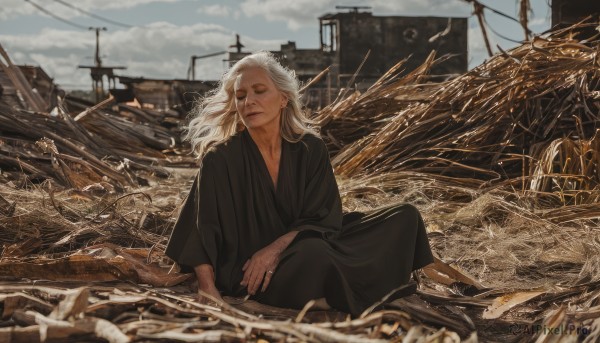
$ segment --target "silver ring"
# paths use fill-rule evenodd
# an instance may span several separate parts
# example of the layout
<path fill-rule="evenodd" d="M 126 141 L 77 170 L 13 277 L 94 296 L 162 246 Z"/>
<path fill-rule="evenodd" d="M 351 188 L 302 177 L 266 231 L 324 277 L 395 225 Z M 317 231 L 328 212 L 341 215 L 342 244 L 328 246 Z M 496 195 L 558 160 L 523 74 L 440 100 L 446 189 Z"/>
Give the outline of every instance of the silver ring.
<path fill-rule="evenodd" d="M 268 271 L 267 272 L 267 273 L 272 274 L 274 273 L 272 272 L 274 271 L 270 270 Z"/>

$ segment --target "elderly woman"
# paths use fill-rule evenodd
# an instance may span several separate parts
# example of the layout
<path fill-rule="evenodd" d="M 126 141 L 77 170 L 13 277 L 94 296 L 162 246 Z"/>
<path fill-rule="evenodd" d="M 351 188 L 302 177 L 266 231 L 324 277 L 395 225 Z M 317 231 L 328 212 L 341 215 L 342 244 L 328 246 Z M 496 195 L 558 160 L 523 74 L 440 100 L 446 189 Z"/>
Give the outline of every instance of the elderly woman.
<path fill-rule="evenodd" d="M 218 299 L 223 295 L 242 296 L 249 294 L 259 302 L 281 307 L 301 308 L 312 299 L 324 299 L 329 306 L 356 315 L 394 289 L 408 282 L 412 271 L 428 264 L 433 260 L 423 222 L 417 210 L 412 205 L 395 205 L 364 215 L 359 213 L 343 214 L 339 192 L 325 144 L 310 126 L 299 102 L 299 85 L 294 73 L 281 66 L 270 53 L 260 52 L 243 58 L 224 75 L 219 88 L 203 100 L 197 108 L 197 115 L 190 123 L 188 137 L 201 160 L 200 170 L 177 221 L 166 251 L 167 255 L 183 266 L 193 268 L 198 279 L 200 290 Z"/>

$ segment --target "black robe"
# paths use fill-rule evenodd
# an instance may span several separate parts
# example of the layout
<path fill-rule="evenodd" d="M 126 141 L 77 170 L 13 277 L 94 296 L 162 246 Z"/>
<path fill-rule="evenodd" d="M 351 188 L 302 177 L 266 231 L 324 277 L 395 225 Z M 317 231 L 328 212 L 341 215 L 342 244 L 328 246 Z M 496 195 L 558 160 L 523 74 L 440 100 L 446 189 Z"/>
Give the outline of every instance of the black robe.
<path fill-rule="evenodd" d="M 248 132 L 243 130 L 205 155 L 197 177 L 177 221 L 165 253 L 181 265 L 191 267 L 206 263 L 214 266 L 216 287 L 225 295 L 244 296 L 247 290 L 239 284 L 243 277 L 242 267 L 254 253 L 292 230 L 300 231 L 280 257 L 280 262 L 265 293 L 260 291 L 253 297 L 260 302 L 281 307 L 302 308 L 308 300 L 324 297 L 333 308 L 357 315 L 392 290 L 409 281 L 411 272 L 433 261 L 423 222 L 417 209 L 407 204 L 385 208 L 366 215 L 355 212 L 343 215 L 339 192 L 325 144 L 320 138 L 307 134 L 296 144 L 283 140 L 277 185 L 274 186 L 263 158 Z"/>

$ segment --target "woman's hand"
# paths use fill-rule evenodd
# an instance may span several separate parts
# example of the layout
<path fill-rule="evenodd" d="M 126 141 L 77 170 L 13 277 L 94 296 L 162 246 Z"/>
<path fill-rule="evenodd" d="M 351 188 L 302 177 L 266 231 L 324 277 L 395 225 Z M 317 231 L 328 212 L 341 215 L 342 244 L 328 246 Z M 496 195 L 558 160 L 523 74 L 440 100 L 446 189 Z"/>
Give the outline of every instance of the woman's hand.
<path fill-rule="evenodd" d="M 250 295 L 254 295 L 258 289 L 261 283 L 263 284 L 262 291 L 265 291 L 279 262 L 279 256 L 282 250 L 273 243 L 258 251 L 245 263 L 242 269 L 245 273 L 241 285 L 246 286 Z"/>
<path fill-rule="evenodd" d="M 218 305 L 218 301 L 216 304 L 215 300 L 223 302 L 224 301 L 216 287 L 212 286 L 214 287 L 204 288 L 199 287 L 197 297 L 198 295 L 198 299 L 199 303 L 203 304 L 212 305 Z"/>
<path fill-rule="evenodd" d="M 198 281 L 198 301 L 203 304 L 209 304 L 215 301 L 205 295 L 209 295 L 219 301 L 224 301 L 215 285 L 215 280 L 214 271 L 213 267 L 209 264 L 201 264 L 194 268 Z"/>
<path fill-rule="evenodd" d="M 244 276 L 241 282 L 241 285 L 246 286 L 250 295 L 254 295 L 262 283 L 262 293 L 266 290 L 276 269 L 279 262 L 279 256 L 291 242 L 295 237 L 298 232 L 296 231 L 291 231 L 255 253 L 245 264 L 242 269 L 244 272 Z"/>

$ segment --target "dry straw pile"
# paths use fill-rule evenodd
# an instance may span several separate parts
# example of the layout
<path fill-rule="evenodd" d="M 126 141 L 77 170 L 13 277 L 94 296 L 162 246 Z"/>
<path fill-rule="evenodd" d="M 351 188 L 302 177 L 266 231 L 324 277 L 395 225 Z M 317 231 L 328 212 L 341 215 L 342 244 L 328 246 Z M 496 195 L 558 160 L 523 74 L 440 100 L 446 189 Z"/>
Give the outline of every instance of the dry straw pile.
<path fill-rule="evenodd" d="M 378 305 L 352 321 L 337 312 L 284 310 L 234 299 L 219 307 L 197 304 L 185 276 L 170 269 L 172 265 L 162 254 L 178 205 L 187 191 L 194 170 L 178 171 L 163 181 L 144 173 L 150 186 L 142 187 L 129 182 L 119 182 L 126 194 L 105 190 L 97 195 L 83 190 L 84 184 L 65 190 L 55 188 L 68 182 L 33 184 L 31 178 L 18 181 L 6 176 L 0 188 L 0 236 L 4 245 L 0 262 L 0 276 L 14 279 L 0 287 L 3 320 L 0 335 L 5 341 L 66 341 L 75 337 L 88 341 L 330 341 L 475 342 L 480 341 L 595 342 L 600 339 L 600 256 L 598 185 L 600 180 L 597 125 L 600 108 L 599 44 L 593 37 L 586 41 L 575 35 L 575 27 L 527 42 L 450 81 L 432 82 L 427 70 L 438 61 L 433 54 L 419 69 L 404 74 L 401 62 L 365 93 L 347 95 L 315 115 L 331 151 L 346 210 L 366 210 L 396 202 L 412 202 L 422 210 L 437 260 L 434 266 L 419 273 L 420 287 L 416 295 Z M 63 150 L 74 156 L 85 144 L 87 131 L 102 136 L 89 111 L 90 123 L 73 123 L 67 113 L 48 121 L 48 128 L 60 128 L 75 133 L 62 141 L 53 136 L 29 138 L 30 150 L 20 150 L 19 161 L 47 161 L 46 168 L 77 162 L 84 166 L 94 160 L 80 154 L 81 162 L 60 155 Z M 16 119 L 37 125 L 32 113 L 21 111 Z M 58 181 L 61 174 L 44 173 Z M 24 167 L 22 173 L 30 176 L 36 174 Z M 0 120 L 6 110 L 0 107 Z"/>
<path fill-rule="evenodd" d="M 427 71 L 435 61 L 433 56 L 419 69 L 405 76 L 397 76 L 402 69 L 401 63 L 364 94 L 355 94 L 325 109 L 318 118 L 323 126 L 323 135 L 338 152 L 333 161 L 349 209 L 369 209 L 388 202 L 405 201 L 416 203 L 424 213 L 435 250 L 443 260 L 461 268 L 477 282 L 446 282 L 449 287 L 440 287 L 444 280 L 433 273 L 427 274 L 437 281 L 422 289 L 425 300 L 434 292 L 438 305 L 453 306 L 447 316 L 468 315 L 478 329 L 480 338 L 503 340 L 518 338 L 546 341 L 576 339 L 576 334 L 561 337 L 534 329 L 562 325 L 563 333 L 590 333 L 587 342 L 598 340 L 600 330 L 600 274 L 599 189 L 600 175 L 599 145 L 600 80 L 597 37 L 578 38 L 575 32 L 586 24 L 537 38 L 512 50 L 496 55 L 484 64 L 457 78 L 442 83 L 427 83 Z M 518 335 L 509 337 L 516 327 Z"/>

